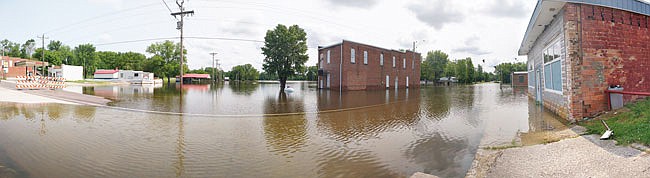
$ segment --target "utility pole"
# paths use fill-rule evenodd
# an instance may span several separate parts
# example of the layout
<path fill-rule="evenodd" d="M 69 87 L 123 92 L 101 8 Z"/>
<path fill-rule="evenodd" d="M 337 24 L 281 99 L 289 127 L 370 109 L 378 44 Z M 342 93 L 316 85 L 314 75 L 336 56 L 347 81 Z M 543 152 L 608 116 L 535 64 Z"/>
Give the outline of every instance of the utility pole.
<path fill-rule="evenodd" d="M 216 62 L 217 64 L 215 57 L 216 53 L 217 54 L 219 53 L 213 52 L 209 54 L 213 55 L 212 56 L 213 62 L 212 60 L 213 65 L 213 69 L 212 74 L 213 72 L 214 81 L 217 81 L 216 72 L 217 68 L 216 70 Z"/>
<path fill-rule="evenodd" d="M 45 57 L 44 53 L 45 49 L 44 41 L 50 38 L 45 37 L 45 34 L 41 34 L 43 35 L 36 38 L 41 38 L 42 42 L 42 54 L 41 58 L 42 62 L 42 71 L 41 76 L 44 77 L 45 73 Z"/>
<path fill-rule="evenodd" d="M 177 29 L 180 30 L 180 51 L 181 55 L 180 60 L 180 76 L 181 82 L 180 80 L 181 91 L 182 93 L 183 79 L 183 67 L 184 59 L 183 40 L 183 28 L 184 22 L 183 17 L 187 14 L 193 15 L 194 11 L 193 10 L 189 11 L 184 11 L 184 9 L 183 5 L 185 1 L 186 0 L 176 0 L 176 4 L 179 6 L 180 12 L 171 13 L 172 16 L 177 17 L 175 16 L 180 16 L 180 20 L 177 24 Z"/>

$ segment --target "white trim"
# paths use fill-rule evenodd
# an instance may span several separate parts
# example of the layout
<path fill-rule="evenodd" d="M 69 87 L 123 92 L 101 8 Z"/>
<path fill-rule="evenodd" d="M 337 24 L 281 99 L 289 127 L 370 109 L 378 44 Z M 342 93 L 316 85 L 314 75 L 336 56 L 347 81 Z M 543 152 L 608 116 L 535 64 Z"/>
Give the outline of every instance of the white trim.
<path fill-rule="evenodd" d="M 352 60 L 350 60 L 352 64 L 355 64 L 356 62 L 356 52 L 354 48 L 351 48 L 351 57 L 350 59 Z"/>
<path fill-rule="evenodd" d="M 554 72 L 551 66 L 552 63 L 559 62 L 560 64 L 560 73 L 561 81 L 564 76 L 562 76 L 562 62 L 561 62 L 564 57 L 565 52 L 565 48 L 562 48 L 562 46 L 560 46 L 561 50 L 560 56 L 548 62 L 545 62 L 545 52 L 550 48 L 552 48 L 556 45 L 554 44 L 558 44 L 562 45 L 560 42 L 560 37 L 559 35 L 552 40 L 551 41 L 542 51 L 542 74 L 544 79 L 543 84 L 543 91 L 547 91 L 558 94 L 563 95 L 562 91 L 563 91 L 565 83 L 561 82 L 560 82 L 562 86 L 561 87 L 559 91 L 552 88 L 547 88 L 546 83 L 547 82 L 546 71 L 545 69 L 547 65 L 551 68 L 551 73 L 550 75 L 551 77 L 550 81 L 553 85 L 553 72 Z"/>
<path fill-rule="evenodd" d="M 364 51 L 364 62 L 363 60 L 365 66 L 366 65 L 368 64 L 368 52 L 366 51 Z"/>
<path fill-rule="evenodd" d="M 543 91 L 557 94 L 562 95 L 563 95 L 563 92 L 561 91 L 554 90 L 552 89 L 548 89 L 544 88 Z"/>
<path fill-rule="evenodd" d="M 327 64 L 330 64 L 331 52 L 330 50 L 327 50 Z"/>

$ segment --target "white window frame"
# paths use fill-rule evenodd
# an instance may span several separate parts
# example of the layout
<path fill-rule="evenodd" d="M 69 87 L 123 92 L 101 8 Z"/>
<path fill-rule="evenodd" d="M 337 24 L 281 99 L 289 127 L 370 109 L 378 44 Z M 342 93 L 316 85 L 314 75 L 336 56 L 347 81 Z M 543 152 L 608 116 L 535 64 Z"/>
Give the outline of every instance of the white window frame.
<path fill-rule="evenodd" d="M 383 66 L 384 64 L 384 55 L 382 52 L 380 55 L 380 66 Z"/>
<path fill-rule="evenodd" d="M 397 57 L 393 56 L 392 63 L 392 67 L 395 68 L 396 68 L 396 58 Z"/>
<path fill-rule="evenodd" d="M 364 51 L 364 61 L 363 61 L 366 66 L 368 63 L 368 52 L 366 51 Z"/>
<path fill-rule="evenodd" d="M 327 57 L 326 55 L 327 60 L 327 64 L 330 64 L 331 55 L 331 51 L 329 49 L 327 52 Z"/>
<path fill-rule="evenodd" d="M 545 69 L 547 65 L 551 68 L 551 75 L 550 73 L 551 78 L 550 80 L 552 84 L 552 81 L 553 71 L 551 65 L 552 63 L 559 62 L 560 64 L 560 76 L 563 77 L 562 74 L 562 67 L 563 65 L 561 61 L 564 56 L 563 54 L 565 49 L 560 46 L 562 53 L 560 53 L 559 57 L 555 58 L 549 62 L 545 62 L 544 56 L 544 52 L 548 50 L 549 48 L 553 48 L 555 44 L 560 42 L 560 38 L 558 36 L 558 38 L 554 40 L 546 47 L 544 49 L 542 52 L 542 63 L 543 61 L 542 70 L 544 80 L 542 84 L 542 88 L 547 92 L 555 93 L 556 94 L 563 95 L 563 89 L 565 85 L 561 80 L 561 82 L 562 88 L 558 91 L 559 90 L 550 89 L 546 87 L 546 81 L 548 80 L 546 76 L 546 72 Z"/>
<path fill-rule="evenodd" d="M 350 60 L 352 64 L 355 64 L 356 62 L 356 53 L 354 48 L 351 48 L 351 60 Z"/>
<path fill-rule="evenodd" d="M 403 58 L 403 69 L 406 69 L 406 58 Z"/>

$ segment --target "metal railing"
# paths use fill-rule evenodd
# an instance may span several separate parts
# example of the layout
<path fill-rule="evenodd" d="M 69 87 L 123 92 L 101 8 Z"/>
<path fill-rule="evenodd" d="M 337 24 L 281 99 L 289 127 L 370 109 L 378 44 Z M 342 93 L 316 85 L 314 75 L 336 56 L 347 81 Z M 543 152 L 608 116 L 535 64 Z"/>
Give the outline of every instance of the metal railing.
<path fill-rule="evenodd" d="M 611 111 L 612 109 L 611 96 L 609 96 L 613 93 L 616 94 L 629 95 L 646 96 L 650 96 L 650 93 L 644 92 L 637 92 L 623 91 L 605 90 L 605 93 L 607 98 L 607 102 L 608 110 Z"/>

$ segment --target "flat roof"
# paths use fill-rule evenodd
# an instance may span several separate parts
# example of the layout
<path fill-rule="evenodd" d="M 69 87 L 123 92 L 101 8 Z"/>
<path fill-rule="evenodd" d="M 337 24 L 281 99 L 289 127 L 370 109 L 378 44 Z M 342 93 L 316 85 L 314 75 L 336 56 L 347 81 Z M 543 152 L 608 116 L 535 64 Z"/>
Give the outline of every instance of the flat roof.
<path fill-rule="evenodd" d="M 563 6 L 567 3 L 587 4 L 592 5 L 612 8 L 650 16 L 650 4 L 640 0 L 538 0 L 537 4 L 534 10 L 519 49 L 518 52 L 519 55 L 527 55 L 530 50 L 535 43 L 538 37 L 542 34 L 545 29 L 546 25 L 550 24 L 556 14 L 560 12 Z"/>
<path fill-rule="evenodd" d="M 513 72 L 513 74 L 526 74 L 529 72 L 523 71 L 519 71 L 517 72 Z"/>
<path fill-rule="evenodd" d="M 355 42 L 356 41 L 347 40 L 343 39 L 341 43 L 337 43 L 332 45 L 324 46 L 323 47 L 319 46 L 319 50 L 321 49 L 330 48 L 336 46 L 341 45 L 345 42 L 348 42 L 362 45 L 369 46 L 375 48 L 382 49 L 380 50 L 392 51 L 402 53 L 412 52 L 414 51 L 409 50 L 403 51 L 405 52 L 393 49 L 388 49 L 367 44 L 363 43 Z M 420 54 L 421 53 L 415 52 L 414 53 Z"/>

